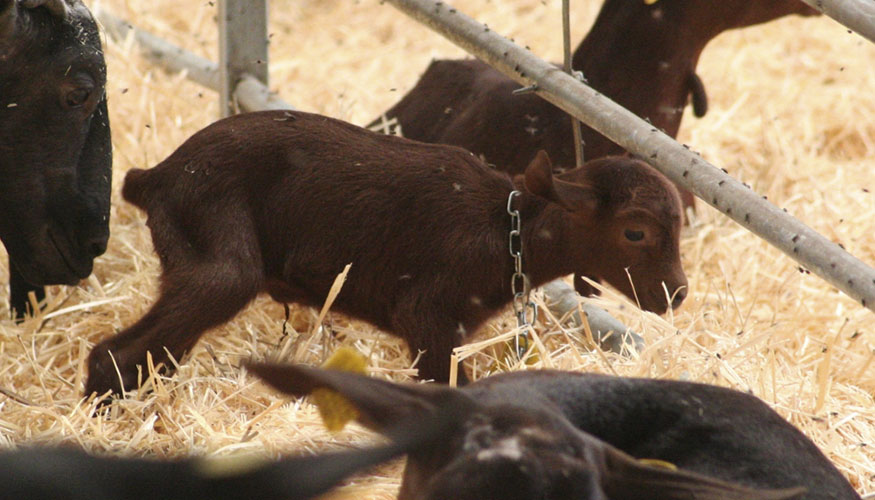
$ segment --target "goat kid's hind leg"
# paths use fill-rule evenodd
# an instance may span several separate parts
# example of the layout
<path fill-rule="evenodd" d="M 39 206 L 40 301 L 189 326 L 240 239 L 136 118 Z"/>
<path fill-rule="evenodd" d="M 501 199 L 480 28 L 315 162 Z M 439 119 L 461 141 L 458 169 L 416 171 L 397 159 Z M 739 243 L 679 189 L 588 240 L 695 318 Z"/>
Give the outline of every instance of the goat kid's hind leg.
<path fill-rule="evenodd" d="M 168 352 L 177 360 L 192 347 L 204 332 L 229 320 L 259 293 L 263 283 L 263 270 L 258 240 L 253 227 L 244 210 L 229 201 L 221 212 L 212 212 L 208 218 L 195 213 L 193 220 L 208 220 L 210 224 L 200 224 L 185 232 L 182 223 L 158 210 L 151 210 L 149 223 L 156 252 L 160 257 L 163 269 L 159 298 L 149 311 L 137 322 L 117 335 L 98 344 L 88 356 L 89 373 L 85 389 L 86 396 L 94 393 L 102 394 L 109 390 L 118 393 L 136 388 L 139 370 L 145 377 L 148 352 L 156 366 L 163 361 L 169 371 Z M 234 228 L 225 235 L 214 228 Z"/>
<path fill-rule="evenodd" d="M 420 379 L 444 383 L 448 383 L 451 365 L 451 356 L 453 348 L 461 344 L 465 331 L 464 327 L 441 315 L 439 311 L 424 310 L 424 308 L 412 307 L 399 307 L 396 311 L 392 323 L 393 332 L 407 341 L 411 356 L 415 359 L 418 353 L 423 352 L 417 365 Z M 460 386 L 468 383 L 467 376 L 460 365 L 457 382 Z"/>
<path fill-rule="evenodd" d="M 229 320 L 257 295 L 258 289 L 257 280 L 243 272 L 228 273 L 228 263 L 219 262 L 214 264 L 201 264 L 185 275 L 177 275 L 163 284 L 159 299 L 139 321 L 117 335 L 98 344 L 88 356 L 89 373 L 85 389 L 86 396 L 92 393 L 102 394 L 109 390 L 116 393 L 137 388 L 139 372 L 145 378 L 147 370 L 147 352 L 151 354 L 154 365 L 164 363 L 165 371 L 171 369 L 168 352 L 178 361 L 191 348 L 205 331 Z"/>

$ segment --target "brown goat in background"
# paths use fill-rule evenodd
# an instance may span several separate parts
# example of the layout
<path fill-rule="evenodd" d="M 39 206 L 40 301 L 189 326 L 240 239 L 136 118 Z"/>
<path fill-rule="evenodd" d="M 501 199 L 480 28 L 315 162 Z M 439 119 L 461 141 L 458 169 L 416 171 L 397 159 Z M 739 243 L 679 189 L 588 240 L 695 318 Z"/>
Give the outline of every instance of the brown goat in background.
<path fill-rule="evenodd" d="M 583 74 L 589 85 L 673 137 L 677 135 L 684 109 L 691 94 L 695 114 L 702 117 L 708 108 L 705 89 L 695 70 L 700 55 L 707 43 L 723 31 L 754 25 L 792 14 L 817 15 L 817 11 L 799 0 L 663 0 L 648 6 L 643 0 L 606 0 L 592 28 L 573 54 L 572 67 Z M 480 60 L 436 60 L 430 65 L 412 90 L 384 115 L 397 120 L 405 137 L 421 141 L 456 145 L 483 156 L 485 160 L 511 173 L 521 173 L 537 151 L 545 150 L 558 167 L 575 166 L 574 143 L 570 118 L 566 113 L 535 94 L 512 95 L 521 86 Z M 623 149 L 592 129 L 582 125 L 585 158 L 592 159 L 624 153 Z M 684 206 L 694 206 L 693 194 L 681 189 Z M 369 128 L 380 124 L 379 118 Z"/>
<path fill-rule="evenodd" d="M 691 94 L 696 116 L 703 116 L 708 108 L 705 90 L 695 71 L 700 54 L 709 41 L 724 31 L 754 25 L 792 14 L 809 16 L 820 14 L 799 0 L 671 0 L 648 5 L 642 0 L 606 0 L 592 28 L 573 54 L 572 66 L 583 73 L 589 85 L 673 137 L 677 135 L 684 109 Z M 436 60 L 430 65 L 412 90 L 385 114 L 385 118 L 396 119 L 405 137 L 421 141 L 456 145 L 473 152 L 498 168 L 516 175 L 524 170 L 529 159 L 540 150 L 546 151 L 555 165 L 565 168 L 576 165 L 571 120 L 565 112 L 535 94 L 513 95 L 521 86 L 480 60 Z M 590 160 L 623 153 L 623 148 L 583 124 L 584 156 Z M 597 290 L 575 273 L 574 288 L 583 296 L 596 295 Z M 694 197 L 690 192 L 680 189 L 684 207 L 694 207 Z M 378 118 L 368 128 L 377 127 L 383 120 Z M 598 276 L 585 276 L 598 281 Z"/>
<path fill-rule="evenodd" d="M 121 390 L 111 352 L 126 390 L 136 386 L 137 365 L 145 365 L 147 350 L 157 363 L 167 360 L 165 348 L 178 359 L 206 330 L 230 319 L 262 290 L 278 301 L 320 306 L 344 265 L 353 264 L 333 309 L 369 322 L 406 340 L 413 354 L 425 350 L 419 365 L 420 377 L 447 381 L 452 350 L 512 299 L 511 278 L 515 267 L 508 248 L 508 196 L 515 187 L 509 175 L 492 169 L 469 152 L 456 147 L 423 143 L 375 133 L 328 117 L 299 112 L 259 112 L 223 119 L 195 134 L 154 169 L 128 172 L 122 196 L 147 212 L 154 245 L 163 267 L 160 297 L 149 312 L 134 325 L 98 345 L 90 355 L 86 393 Z M 660 312 L 683 301 L 687 282 L 679 259 L 680 203 L 675 187 L 648 164 L 627 158 L 605 158 L 555 177 L 548 159 L 542 152 L 525 171 L 525 187 L 513 203 L 521 214 L 524 269 L 534 286 L 571 273 L 600 276 L 651 311 Z"/>

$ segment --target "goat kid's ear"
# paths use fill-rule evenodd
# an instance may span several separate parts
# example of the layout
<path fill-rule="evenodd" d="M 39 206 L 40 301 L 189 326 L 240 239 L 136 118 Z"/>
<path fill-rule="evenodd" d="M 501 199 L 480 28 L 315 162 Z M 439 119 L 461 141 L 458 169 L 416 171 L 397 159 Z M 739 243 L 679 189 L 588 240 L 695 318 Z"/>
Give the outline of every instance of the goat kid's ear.
<path fill-rule="evenodd" d="M 553 176 L 551 161 L 545 151 L 539 150 L 535 157 L 527 167 L 524 174 L 525 182 L 525 187 L 530 193 L 558 204 L 571 211 L 583 211 L 592 212 L 597 208 L 598 199 L 595 190 L 589 185 L 564 181 Z"/>
<path fill-rule="evenodd" d="M 358 420 L 367 427 L 392 437 L 390 429 L 399 425 L 410 417 L 421 418 L 438 413 L 440 409 L 449 406 L 453 408 L 454 417 L 460 424 L 476 409 L 474 401 L 457 389 L 434 384 L 398 384 L 362 375 L 334 370 L 327 370 L 298 365 L 285 365 L 256 363 L 246 365 L 247 369 L 261 378 L 274 388 L 284 393 L 299 397 L 310 394 L 313 390 L 322 388 L 337 392 L 349 401 L 359 413 Z"/>
<path fill-rule="evenodd" d="M 754 489 L 730 483 L 695 473 L 674 468 L 671 464 L 655 460 L 650 462 L 664 465 L 648 465 L 616 450 L 612 450 L 606 456 L 608 475 L 604 483 L 604 489 L 611 500 L 636 500 L 642 498 L 658 498 L 662 500 L 683 500 L 693 498 L 697 500 L 788 500 L 798 498 L 805 493 L 806 488 L 772 489 Z"/>
<path fill-rule="evenodd" d="M 544 150 L 539 150 L 534 158 L 526 168 L 524 173 L 525 187 L 531 193 L 544 198 L 553 200 L 557 197 L 553 185 L 552 164 L 547 154 Z"/>

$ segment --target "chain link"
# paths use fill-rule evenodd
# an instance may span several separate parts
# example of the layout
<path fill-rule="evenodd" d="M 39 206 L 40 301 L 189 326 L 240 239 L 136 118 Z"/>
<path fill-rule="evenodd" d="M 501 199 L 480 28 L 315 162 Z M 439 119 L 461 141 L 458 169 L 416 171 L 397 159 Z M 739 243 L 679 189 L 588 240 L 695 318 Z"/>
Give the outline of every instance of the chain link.
<path fill-rule="evenodd" d="M 531 288 L 529 278 L 523 271 L 523 264 L 522 260 L 523 248 L 521 236 L 521 223 L 519 211 L 513 208 L 513 200 L 521 192 L 514 190 L 508 195 L 507 212 L 512 220 L 508 240 L 509 255 L 514 259 L 514 272 L 511 279 L 511 289 L 513 296 L 513 309 L 517 320 L 518 332 L 515 338 L 515 347 L 518 355 L 521 359 L 529 348 L 529 330 L 536 321 L 537 309 L 535 304 L 530 299 Z"/>

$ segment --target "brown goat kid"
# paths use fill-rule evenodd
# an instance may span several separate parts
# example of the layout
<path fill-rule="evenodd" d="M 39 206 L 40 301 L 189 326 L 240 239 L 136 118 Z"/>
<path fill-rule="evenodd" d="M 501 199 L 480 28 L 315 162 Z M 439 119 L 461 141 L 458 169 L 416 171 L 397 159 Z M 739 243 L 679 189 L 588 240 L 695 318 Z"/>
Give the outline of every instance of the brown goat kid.
<path fill-rule="evenodd" d="M 165 348 L 177 358 L 190 348 L 204 331 L 227 321 L 263 290 L 280 302 L 321 305 L 338 273 L 352 262 L 346 284 L 334 303 L 334 309 L 371 323 L 406 340 L 412 352 L 425 351 L 419 366 L 421 377 L 447 381 L 451 349 L 510 301 L 514 265 L 508 249 L 510 218 L 506 210 L 513 183 L 507 174 L 498 172 L 460 148 L 423 143 L 375 133 L 337 120 L 304 112 L 253 112 L 221 120 L 198 132 L 153 170 L 131 170 L 124 182 L 123 197 L 147 212 L 153 243 L 163 267 L 160 298 L 144 317 L 114 338 L 101 342 L 90 355 L 86 393 L 121 389 L 111 353 L 127 390 L 136 385 L 137 365 L 144 365 L 148 350 L 157 363 L 166 360 Z M 686 282 L 679 257 L 680 203 L 675 187 L 649 165 L 626 158 L 603 159 L 554 177 L 547 156 L 540 153 L 525 171 L 523 191 L 513 201 L 521 216 L 524 270 L 534 286 L 571 273 L 600 276 L 648 309 L 660 313 L 684 300 Z"/>
<path fill-rule="evenodd" d="M 648 5 L 642 0 L 606 0 L 594 24 L 573 55 L 572 67 L 583 72 L 589 85 L 673 137 L 677 134 L 684 109 L 691 94 L 695 114 L 702 117 L 707 109 L 706 90 L 694 71 L 701 53 L 708 42 L 724 31 L 759 24 L 787 15 L 818 15 L 817 11 L 799 0 L 664 0 Z M 431 64 L 412 90 L 384 115 L 388 118 L 397 118 L 405 137 L 422 141 L 457 145 L 484 157 L 489 162 L 512 173 L 521 173 L 537 150 L 545 150 L 557 166 L 567 167 L 576 164 L 571 123 L 568 114 L 534 94 L 512 95 L 521 86 L 479 60 L 436 60 Z M 589 160 L 623 153 L 623 149 L 592 129 L 583 125 L 584 154 Z M 694 195 L 682 189 L 683 206 L 694 206 Z"/>

